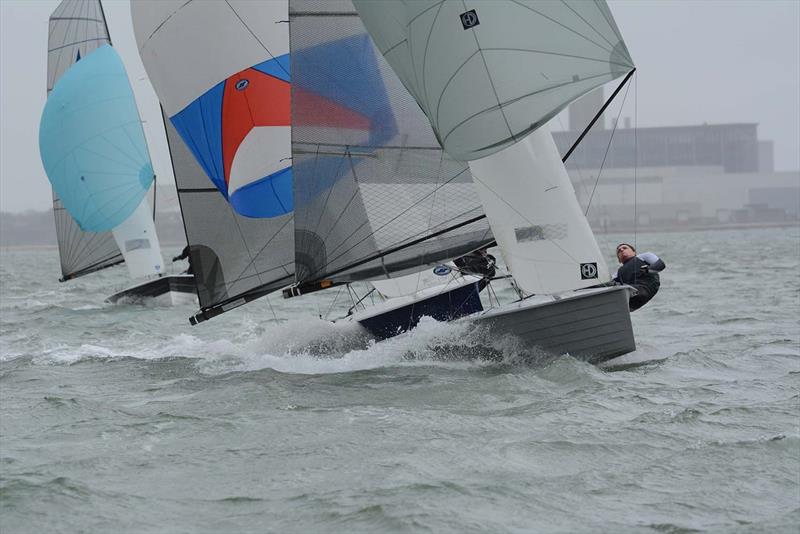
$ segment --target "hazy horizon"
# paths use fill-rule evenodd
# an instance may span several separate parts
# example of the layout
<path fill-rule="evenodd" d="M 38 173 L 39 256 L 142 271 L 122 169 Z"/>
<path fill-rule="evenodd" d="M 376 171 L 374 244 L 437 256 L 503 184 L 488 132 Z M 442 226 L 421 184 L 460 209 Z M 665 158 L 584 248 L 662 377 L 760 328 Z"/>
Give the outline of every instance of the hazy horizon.
<path fill-rule="evenodd" d="M 630 96 L 621 116 L 635 117 L 638 127 L 693 125 L 720 123 L 758 123 L 758 139 L 773 141 L 775 171 L 800 170 L 800 8 L 800 3 L 792 1 L 641 2 L 608 0 L 608 2 L 638 68 L 635 96 Z M 38 143 L 38 123 L 45 100 L 46 56 L 48 17 L 60 0 L 23 1 L 1 0 L 0 11 L 0 211 L 11 212 L 49 209 L 52 194 L 39 158 Z M 135 47 L 128 1 L 105 1 L 104 6 L 113 41 L 124 60 L 139 103 L 155 171 L 162 183 L 173 180 L 158 104 Z"/>

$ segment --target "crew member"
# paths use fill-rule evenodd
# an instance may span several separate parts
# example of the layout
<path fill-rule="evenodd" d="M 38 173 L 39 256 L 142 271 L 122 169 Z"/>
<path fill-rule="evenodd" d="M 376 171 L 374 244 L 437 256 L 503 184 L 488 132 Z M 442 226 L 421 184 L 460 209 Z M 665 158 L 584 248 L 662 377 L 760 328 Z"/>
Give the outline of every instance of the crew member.
<path fill-rule="evenodd" d="M 653 253 L 648 252 L 637 255 L 635 248 L 631 245 L 626 243 L 620 243 L 615 250 L 620 266 L 614 276 L 614 281 L 631 286 L 637 290 L 637 294 L 630 297 L 629 306 L 631 312 L 641 307 L 654 297 L 660 287 L 660 279 L 658 273 L 666 267 L 664 262 Z"/>
<path fill-rule="evenodd" d="M 186 245 L 180 254 L 172 258 L 172 262 L 178 261 L 180 260 L 187 259 L 189 263 L 189 268 L 182 274 L 193 274 L 193 271 L 190 254 L 190 245 Z"/>
<path fill-rule="evenodd" d="M 495 257 L 488 253 L 487 249 L 483 248 L 472 252 L 471 253 L 453 260 L 457 268 L 464 274 L 468 274 L 481 276 L 487 279 L 493 278 L 496 272 L 496 261 Z"/>

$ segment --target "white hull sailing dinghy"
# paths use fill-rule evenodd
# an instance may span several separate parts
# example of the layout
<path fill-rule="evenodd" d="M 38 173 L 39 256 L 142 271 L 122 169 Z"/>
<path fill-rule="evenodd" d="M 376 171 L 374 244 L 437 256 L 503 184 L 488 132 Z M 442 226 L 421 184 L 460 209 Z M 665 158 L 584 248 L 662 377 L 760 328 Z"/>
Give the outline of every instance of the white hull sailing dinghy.
<path fill-rule="evenodd" d="M 63 282 L 125 261 L 132 279 L 151 278 L 109 298 L 117 300 L 124 296 L 131 301 L 163 295 L 194 293 L 185 276 L 165 275 L 159 242 L 146 193 L 152 188 L 155 203 L 154 175 L 134 97 L 122 61 L 112 47 L 100 0 L 64 0 L 50 17 L 48 56 L 48 99 L 42 115 L 40 127 L 40 151 L 43 164 L 53 188 L 55 218 Z"/>
<path fill-rule="evenodd" d="M 519 302 L 463 318 L 489 327 L 493 334 L 511 334 L 536 347 L 555 353 L 567 353 L 596 363 L 636 350 L 628 307 L 628 287 L 596 287 L 610 282 L 608 268 L 578 203 L 562 161 L 545 124 L 571 102 L 596 87 L 633 71 L 634 65 L 604 0 L 571 4 L 535 1 L 475 2 L 468 7 L 462 2 L 439 0 L 386 4 L 355 0 L 354 5 L 379 50 L 427 116 L 444 151 L 456 160 L 467 161 L 493 235 L 521 297 Z"/>

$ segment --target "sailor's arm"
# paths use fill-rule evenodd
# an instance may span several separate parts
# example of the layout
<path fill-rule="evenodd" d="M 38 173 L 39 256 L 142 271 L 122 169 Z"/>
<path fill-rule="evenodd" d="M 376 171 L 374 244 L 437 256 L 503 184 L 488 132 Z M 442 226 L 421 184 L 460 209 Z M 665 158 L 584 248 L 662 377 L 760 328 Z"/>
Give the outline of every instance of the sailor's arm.
<path fill-rule="evenodd" d="M 664 270 L 666 266 L 664 262 L 658 256 L 651 252 L 646 252 L 638 255 L 639 258 L 648 264 L 649 270 L 657 272 Z"/>

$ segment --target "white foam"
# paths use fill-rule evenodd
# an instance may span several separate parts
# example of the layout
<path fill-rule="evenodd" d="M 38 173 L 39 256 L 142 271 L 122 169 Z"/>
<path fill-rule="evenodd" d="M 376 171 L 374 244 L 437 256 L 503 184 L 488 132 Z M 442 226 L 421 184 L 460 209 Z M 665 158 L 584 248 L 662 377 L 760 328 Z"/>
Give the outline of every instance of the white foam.
<path fill-rule="evenodd" d="M 200 372 L 211 375 L 272 369 L 282 373 L 305 374 L 322 374 L 350 372 L 396 366 L 440 366 L 461 368 L 494 363 L 470 358 L 488 346 L 507 363 L 520 349 L 508 339 L 488 339 L 472 323 L 461 321 L 446 323 L 424 317 L 413 331 L 379 342 L 371 341 L 361 326 L 354 322 L 333 323 L 310 317 L 282 322 L 263 322 L 247 316 L 241 322 L 233 335 L 230 329 L 211 326 L 206 330 L 200 330 L 144 341 L 141 332 L 122 338 L 110 338 L 102 342 L 84 343 L 79 346 L 64 344 L 49 348 L 34 358 L 37 363 L 70 364 L 89 359 L 109 360 L 127 358 L 146 360 L 193 359 Z"/>

